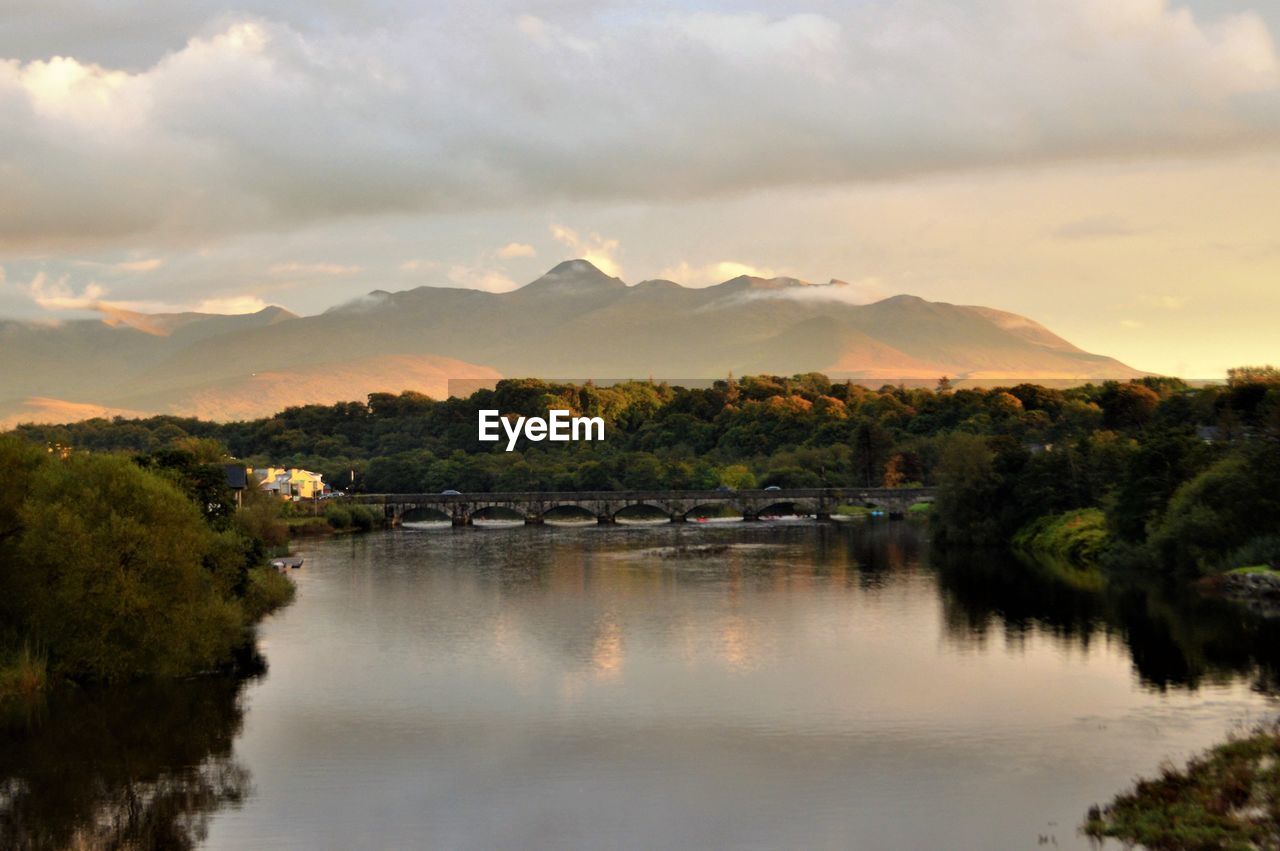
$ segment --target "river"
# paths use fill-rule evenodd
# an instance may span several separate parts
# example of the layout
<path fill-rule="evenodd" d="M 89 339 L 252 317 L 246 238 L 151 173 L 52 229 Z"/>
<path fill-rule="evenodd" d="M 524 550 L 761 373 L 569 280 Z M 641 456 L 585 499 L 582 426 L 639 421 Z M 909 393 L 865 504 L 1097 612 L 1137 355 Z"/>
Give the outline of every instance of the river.
<path fill-rule="evenodd" d="M 1271 716 L 1276 664 L 1277 626 L 1216 602 L 1114 583 L 1102 589 L 993 556 L 933 557 L 913 523 L 800 523 L 627 527 L 401 530 L 306 543 L 296 603 L 264 622 L 258 646 L 269 670 L 244 684 L 198 682 L 55 701 L 27 734 L 10 733 L 0 775 L 8 774 L 8 823 L 47 824 L 54 841 L 85 830 L 83 822 L 153 804 L 151 820 L 182 842 L 210 848 L 739 848 L 998 849 L 1090 847 L 1076 831 L 1086 811 L 1168 758 L 1181 759 L 1239 727 Z M 157 728 L 154 734 L 122 732 L 132 721 Z"/>

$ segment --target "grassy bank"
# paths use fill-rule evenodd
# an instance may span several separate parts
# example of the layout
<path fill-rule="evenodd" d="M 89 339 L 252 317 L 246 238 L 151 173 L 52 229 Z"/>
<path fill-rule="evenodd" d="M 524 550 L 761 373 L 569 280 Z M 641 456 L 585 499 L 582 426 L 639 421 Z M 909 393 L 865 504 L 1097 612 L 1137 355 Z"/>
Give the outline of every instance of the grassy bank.
<path fill-rule="evenodd" d="M 337 503 L 331 503 L 325 507 L 323 513 L 294 513 L 286 507 L 284 516 L 281 518 L 290 538 L 325 536 L 339 533 L 372 531 L 385 525 L 385 521 L 372 509 L 367 506 Z"/>
<path fill-rule="evenodd" d="M 1034 557 L 1055 560 L 1079 568 L 1091 568 L 1097 565 L 1110 540 L 1105 514 L 1101 510 L 1090 508 L 1041 517 L 1024 527 L 1014 536 L 1013 545 L 1018 551 Z"/>
<path fill-rule="evenodd" d="M 1246 849 L 1275 848 L 1280 837 L 1280 726 L 1271 726 L 1212 748 L 1180 769 L 1170 765 L 1163 768 L 1158 778 L 1138 781 L 1133 789 L 1116 797 L 1106 808 L 1092 808 L 1082 829 L 1093 838 L 1110 837 L 1156 850 L 1205 851 L 1212 849 Z"/>
<path fill-rule="evenodd" d="M 370 531 L 380 525 L 380 521 L 377 515 L 367 506 L 359 505 L 330 505 L 325 510 L 324 519 L 332 528 L 338 531 L 354 530 L 359 531 Z"/>
<path fill-rule="evenodd" d="M 1280 578 L 1280 571 L 1265 565 L 1253 565 L 1242 567 L 1227 571 L 1226 575 L 1231 576 L 1248 576 L 1255 575 L 1268 576 Z"/>

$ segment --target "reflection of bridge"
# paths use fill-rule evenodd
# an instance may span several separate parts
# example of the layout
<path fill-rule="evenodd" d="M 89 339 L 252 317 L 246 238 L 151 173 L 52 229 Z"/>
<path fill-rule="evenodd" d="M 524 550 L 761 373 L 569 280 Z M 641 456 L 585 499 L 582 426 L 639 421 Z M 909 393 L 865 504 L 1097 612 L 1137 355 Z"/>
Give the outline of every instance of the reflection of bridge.
<path fill-rule="evenodd" d="M 502 492 L 461 494 L 377 494 L 353 496 L 355 503 L 382 506 L 385 516 L 395 524 L 405 520 L 450 520 L 456 525 L 468 525 L 473 518 L 500 517 L 507 511 L 515 512 L 528 523 L 541 523 L 548 513 L 595 517 L 600 523 L 611 523 L 622 510 L 659 512 L 674 521 L 732 509 L 750 521 L 761 517 L 801 514 L 826 519 L 840 506 L 860 506 L 882 510 L 891 516 L 901 516 L 913 504 L 933 501 L 934 488 L 802 488 L 777 490 L 687 491 Z"/>

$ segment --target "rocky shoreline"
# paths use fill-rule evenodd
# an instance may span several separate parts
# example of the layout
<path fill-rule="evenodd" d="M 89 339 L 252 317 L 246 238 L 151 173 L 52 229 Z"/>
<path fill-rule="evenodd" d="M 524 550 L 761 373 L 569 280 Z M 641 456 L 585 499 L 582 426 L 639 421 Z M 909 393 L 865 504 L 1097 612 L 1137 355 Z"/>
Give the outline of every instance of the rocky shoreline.
<path fill-rule="evenodd" d="M 1235 571 L 1207 578 L 1200 582 L 1202 590 L 1240 603 L 1269 617 L 1280 616 L 1280 571 L 1263 568 Z"/>

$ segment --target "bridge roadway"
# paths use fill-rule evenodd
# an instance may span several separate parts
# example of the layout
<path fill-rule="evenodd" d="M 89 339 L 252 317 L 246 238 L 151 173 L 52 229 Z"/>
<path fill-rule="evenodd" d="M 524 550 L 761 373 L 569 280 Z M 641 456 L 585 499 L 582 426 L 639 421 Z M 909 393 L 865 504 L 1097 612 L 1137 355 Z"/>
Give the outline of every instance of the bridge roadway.
<path fill-rule="evenodd" d="M 395 525 L 405 520 L 450 520 L 456 525 L 469 525 L 473 519 L 482 519 L 498 508 L 513 510 L 528 523 L 541 523 L 548 512 L 569 506 L 585 509 L 601 523 L 612 523 L 621 510 L 634 506 L 645 506 L 665 514 L 673 521 L 682 521 L 695 511 L 729 506 L 749 521 L 769 516 L 800 514 L 825 519 L 839 506 L 856 505 L 883 510 L 891 516 L 902 516 L 913 504 L 933 501 L 935 488 L 793 488 L 780 490 L 678 491 L 500 492 L 452 494 L 362 494 L 350 498 L 355 503 L 381 507 L 387 519 Z"/>

